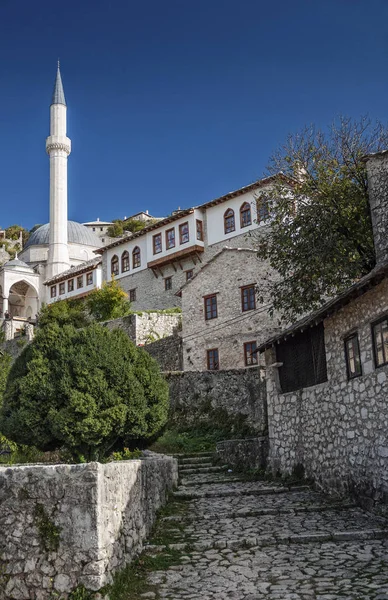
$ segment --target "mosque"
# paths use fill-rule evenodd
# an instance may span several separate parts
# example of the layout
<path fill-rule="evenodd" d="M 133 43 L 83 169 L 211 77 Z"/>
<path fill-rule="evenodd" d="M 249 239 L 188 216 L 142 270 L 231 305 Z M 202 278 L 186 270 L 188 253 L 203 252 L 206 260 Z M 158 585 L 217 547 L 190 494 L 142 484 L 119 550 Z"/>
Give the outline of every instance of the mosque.
<path fill-rule="evenodd" d="M 92 228 L 73 221 L 68 221 L 67 174 L 67 163 L 71 150 L 71 142 L 67 135 L 67 109 L 59 62 L 50 109 L 50 133 L 46 141 L 46 148 L 50 163 L 50 207 L 49 214 L 50 222 L 40 227 L 31 235 L 21 253 L 16 258 L 5 263 L 0 269 L 0 319 L 13 321 L 15 330 L 23 328 L 25 322 L 34 322 L 42 304 L 47 302 L 48 289 L 43 283 L 48 279 L 88 261 L 96 260 L 95 250 L 103 245 L 101 238 L 96 235 Z"/>

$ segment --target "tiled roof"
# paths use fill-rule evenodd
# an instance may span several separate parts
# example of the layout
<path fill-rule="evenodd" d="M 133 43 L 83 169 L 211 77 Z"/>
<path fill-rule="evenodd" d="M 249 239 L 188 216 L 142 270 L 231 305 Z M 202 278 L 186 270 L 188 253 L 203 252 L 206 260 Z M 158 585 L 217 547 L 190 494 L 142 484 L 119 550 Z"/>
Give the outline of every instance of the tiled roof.
<path fill-rule="evenodd" d="M 379 284 L 388 274 L 388 263 L 376 267 L 368 274 L 352 285 L 339 295 L 326 303 L 319 309 L 303 318 L 277 335 L 272 337 L 258 347 L 256 350 L 262 352 L 266 349 L 271 347 L 277 343 L 285 340 L 289 337 L 310 327 L 318 324 L 326 318 L 332 315 L 356 298 L 362 295 L 372 288 Z"/>
<path fill-rule="evenodd" d="M 96 268 L 102 261 L 101 257 L 95 257 L 95 258 L 80 264 L 69 269 L 45 281 L 43 285 L 51 285 L 58 282 L 69 278 L 70 277 L 75 276 L 86 271 L 89 271 Z"/>

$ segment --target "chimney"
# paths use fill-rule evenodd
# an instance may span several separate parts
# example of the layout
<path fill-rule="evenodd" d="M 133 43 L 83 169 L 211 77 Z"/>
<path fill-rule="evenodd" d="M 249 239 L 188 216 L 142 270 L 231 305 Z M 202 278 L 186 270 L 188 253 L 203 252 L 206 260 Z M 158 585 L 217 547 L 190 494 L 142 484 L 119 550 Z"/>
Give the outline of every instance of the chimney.
<path fill-rule="evenodd" d="M 379 265 L 388 262 L 388 150 L 368 155 L 364 158 L 367 169 L 369 199 L 371 214 L 376 260 L 376 264 Z"/>

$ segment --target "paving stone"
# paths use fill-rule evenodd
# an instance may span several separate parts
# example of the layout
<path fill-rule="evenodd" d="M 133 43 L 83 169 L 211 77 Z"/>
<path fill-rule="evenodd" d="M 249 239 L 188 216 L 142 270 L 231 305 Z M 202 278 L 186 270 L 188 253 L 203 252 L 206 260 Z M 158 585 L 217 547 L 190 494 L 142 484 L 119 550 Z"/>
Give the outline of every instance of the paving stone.
<path fill-rule="evenodd" d="M 185 485 L 180 486 L 170 504 L 170 515 L 160 521 L 166 539 L 173 539 L 174 543 L 149 546 L 147 551 L 167 555 L 173 548 L 175 564 L 164 570 L 150 573 L 147 582 L 152 589 L 144 589 L 144 594 L 155 592 L 157 599 L 180 600 L 388 600 L 388 524 L 386 520 L 363 511 L 348 501 L 333 500 L 303 485 L 288 486 L 264 481 L 237 481 L 234 473 L 201 470 L 209 467 L 207 457 L 180 456 Z"/>

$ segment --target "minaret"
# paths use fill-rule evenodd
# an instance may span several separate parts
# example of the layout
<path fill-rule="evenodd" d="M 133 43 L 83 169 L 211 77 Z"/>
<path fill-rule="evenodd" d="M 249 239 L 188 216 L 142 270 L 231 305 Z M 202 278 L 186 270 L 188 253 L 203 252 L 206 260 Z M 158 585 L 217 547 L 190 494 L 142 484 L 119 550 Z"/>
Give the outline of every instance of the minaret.
<path fill-rule="evenodd" d="M 71 141 L 66 135 L 66 116 L 67 110 L 60 70 L 59 60 L 50 110 L 50 135 L 46 141 L 46 149 L 50 159 L 50 229 L 49 246 L 46 277 L 50 278 L 64 271 L 70 267 L 67 232 L 67 217 L 68 213 L 67 196 L 67 160 L 71 150 Z"/>

